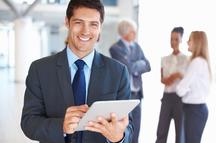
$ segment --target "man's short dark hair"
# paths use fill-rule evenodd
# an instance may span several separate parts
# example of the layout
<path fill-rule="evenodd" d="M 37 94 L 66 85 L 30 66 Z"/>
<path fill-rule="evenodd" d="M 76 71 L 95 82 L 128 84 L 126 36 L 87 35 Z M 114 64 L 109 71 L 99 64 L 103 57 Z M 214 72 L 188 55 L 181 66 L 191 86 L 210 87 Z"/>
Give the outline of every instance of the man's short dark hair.
<path fill-rule="evenodd" d="M 75 13 L 73 13 L 75 9 L 82 7 L 84 7 L 93 9 L 97 10 L 100 14 L 100 22 L 103 23 L 104 19 L 104 6 L 100 0 L 70 0 L 66 11 L 66 15 L 69 21 L 70 19 L 73 15 Z"/>

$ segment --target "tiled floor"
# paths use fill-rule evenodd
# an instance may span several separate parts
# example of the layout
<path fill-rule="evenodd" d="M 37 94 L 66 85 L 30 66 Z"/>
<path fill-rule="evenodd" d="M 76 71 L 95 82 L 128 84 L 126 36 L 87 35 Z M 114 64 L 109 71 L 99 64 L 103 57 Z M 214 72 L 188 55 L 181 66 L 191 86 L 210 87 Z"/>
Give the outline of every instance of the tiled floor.
<path fill-rule="evenodd" d="M 20 126 L 20 120 L 21 112 L 23 104 L 23 98 L 25 86 L 24 83 L 15 83 L 14 81 L 13 70 L 0 69 L 0 143 L 38 143 L 30 140 L 22 133 Z M 147 81 L 156 81 L 158 80 L 153 78 L 155 78 L 155 73 L 152 73 L 144 77 L 144 85 L 145 97 L 142 103 L 143 108 L 142 115 L 142 123 L 140 135 L 140 143 L 154 143 L 156 138 L 156 129 L 158 121 L 158 116 L 160 108 L 160 94 L 163 93 L 159 82 L 158 86 L 154 83 Z M 215 125 L 216 119 L 216 88 L 215 83 L 212 88 L 212 93 L 209 99 L 209 117 L 203 136 L 202 143 L 214 143 L 213 138 L 214 140 L 215 133 L 213 132 L 216 128 L 216 123 Z M 170 126 L 169 136 L 167 143 L 173 143 L 175 135 L 173 121 Z M 152 90 L 156 86 L 157 90 Z"/>
<path fill-rule="evenodd" d="M 24 87 L 24 83 L 15 83 L 14 81 L 13 74 L 13 70 L 9 70 L 1 69 L 0 72 L 0 143 L 32 143 L 34 142 L 30 140 L 25 137 L 21 130 L 20 125 L 20 118 L 23 100 Z"/>

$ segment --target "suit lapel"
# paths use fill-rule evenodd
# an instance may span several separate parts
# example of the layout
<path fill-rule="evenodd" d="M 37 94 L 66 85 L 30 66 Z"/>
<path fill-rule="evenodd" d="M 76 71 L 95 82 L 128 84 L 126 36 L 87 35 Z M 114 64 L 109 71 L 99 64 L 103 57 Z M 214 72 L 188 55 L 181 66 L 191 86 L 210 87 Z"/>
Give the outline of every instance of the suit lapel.
<path fill-rule="evenodd" d="M 59 52 L 59 56 L 57 62 L 57 73 L 59 81 L 59 86 L 60 84 L 61 89 L 65 102 L 67 106 L 68 107 L 72 105 L 74 105 L 74 101 L 72 89 L 71 82 L 70 72 L 67 58 L 66 49 L 66 47 L 60 54 Z"/>
<path fill-rule="evenodd" d="M 100 84 L 101 81 L 102 83 L 100 76 L 103 71 L 102 72 L 104 64 L 104 63 L 101 56 L 98 52 L 95 52 L 94 58 L 91 71 L 90 80 L 88 90 L 87 102 L 90 106 L 95 100 L 95 99 L 99 99 L 100 98 L 96 97 L 100 95 L 96 95 L 94 90 L 97 89 Z"/>
<path fill-rule="evenodd" d="M 126 45 L 122 42 L 124 41 L 120 40 L 117 42 L 118 47 L 120 48 L 122 54 L 123 53 L 128 54 L 128 51 Z"/>

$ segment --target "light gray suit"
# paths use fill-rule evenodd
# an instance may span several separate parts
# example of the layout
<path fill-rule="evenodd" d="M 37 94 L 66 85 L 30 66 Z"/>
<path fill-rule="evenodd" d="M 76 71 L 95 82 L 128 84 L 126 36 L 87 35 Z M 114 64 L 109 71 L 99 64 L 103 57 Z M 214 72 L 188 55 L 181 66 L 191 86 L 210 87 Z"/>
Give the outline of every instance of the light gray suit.
<path fill-rule="evenodd" d="M 74 100 L 71 83 L 69 68 L 67 57 L 66 50 L 64 50 L 53 56 L 47 57 L 36 61 L 32 63 L 26 80 L 26 88 L 24 101 L 24 105 L 22 114 L 21 125 L 23 132 L 31 139 L 40 141 L 42 143 L 64 143 L 63 128 L 63 123 L 65 112 L 67 107 L 75 105 Z M 113 100 L 130 99 L 130 85 L 129 81 L 127 68 L 123 65 L 96 52 L 95 53 L 91 73 L 89 86 L 88 88 L 87 103 L 90 107 L 93 102 L 103 100 Z M 93 132 L 84 131 L 83 136 L 83 143 L 107 143 L 106 139 L 101 134 Z M 125 138 L 124 143 L 130 143 L 131 137 L 133 133 L 133 129 L 130 122 L 125 133 Z M 75 143 L 76 134 L 73 134 L 71 142 Z"/>
<path fill-rule="evenodd" d="M 133 89 L 131 86 L 132 92 L 132 97 L 130 98 L 136 99 L 140 99 L 140 101 L 143 97 L 142 83 L 142 79 L 141 75 L 146 72 L 149 72 L 151 69 L 149 61 L 146 58 L 140 46 L 135 42 L 133 45 L 133 47 L 127 47 L 122 40 L 119 40 L 111 46 L 110 51 L 111 57 L 119 61 L 127 66 L 131 79 L 132 84 L 135 89 L 139 89 L 137 91 L 133 91 Z M 138 138 L 140 129 L 141 117 L 141 104 L 135 108 L 132 113 L 133 118 L 134 130 L 134 135 L 132 143 L 138 143 Z"/>

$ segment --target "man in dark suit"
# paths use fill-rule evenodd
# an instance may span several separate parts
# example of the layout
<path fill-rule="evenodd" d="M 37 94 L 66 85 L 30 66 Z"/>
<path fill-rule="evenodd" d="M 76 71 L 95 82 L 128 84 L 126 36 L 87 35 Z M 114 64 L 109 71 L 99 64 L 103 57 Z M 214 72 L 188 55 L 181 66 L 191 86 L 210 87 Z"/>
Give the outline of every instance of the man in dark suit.
<path fill-rule="evenodd" d="M 136 31 L 137 27 L 135 22 L 131 20 L 127 19 L 120 21 L 119 25 L 118 26 L 118 32 L 121 37 L 121 39 L 119 40 L 111 46 L 110 51 L 111 57 L 117 60 L 126 65 L 129 71 L 131 82 L 130 84 L 131 88 L 131 98 L 134 99 L 140 99 L 140 101 L 143 97 L 142 83 L 142 79 L 141 75 L 146 72 L 148 72 L 151 70 L 149 61 L 146 58 L 141 48 L 135 40 L 136 36 Z M 132 141 L 132 143 L 138 143 L 141 119 L 141 102 L 140 105 L 135 108 L 132 112 L 134 128 L 134 133 Z"/>
<path fill-rule="evenodd" d="M 118 121 L 114 112 L 110 116 L 111 120 L 107 120 L 100 116 L 97 121 L 91 122 L 86 126 L 86 130 L 82 132 L 75 132 L 75 129 L 81 119 L 93 102 L 103 100 L 125 100 L 130 99 L 130 85 L 127 67 L 111 59 L 100 54 L 94 50 L 94 44 L 98 41 L 104 17 L 104 7 L 100 1 L 101 0 L 71 0 L 67 7 L 65 22 L 68 29 L 68 39 L 66 48 L 55 55 L 37 60 L 31 64 L 26 81 L 26 88 L 21 121 L 21 127 L 26 136 L 41 143 L 108 143 L 112 142 L 127 143 L 131 143 L 131 136 L 133 133 L 133 129 L 130 118 L 126 117 Z M 81 85 L 85 85 L 80 92 L 85 93 L 85 103 L 77 106 L 77 98 L 79 98 L 74 91 L 77 90 L 72 83 L 76 83 L 78 79 L 74 80 L 75 77 L 79 70 L 83 80 Z M 81 70 L 77 61 L 81 61 L 83 67 Z"/>

